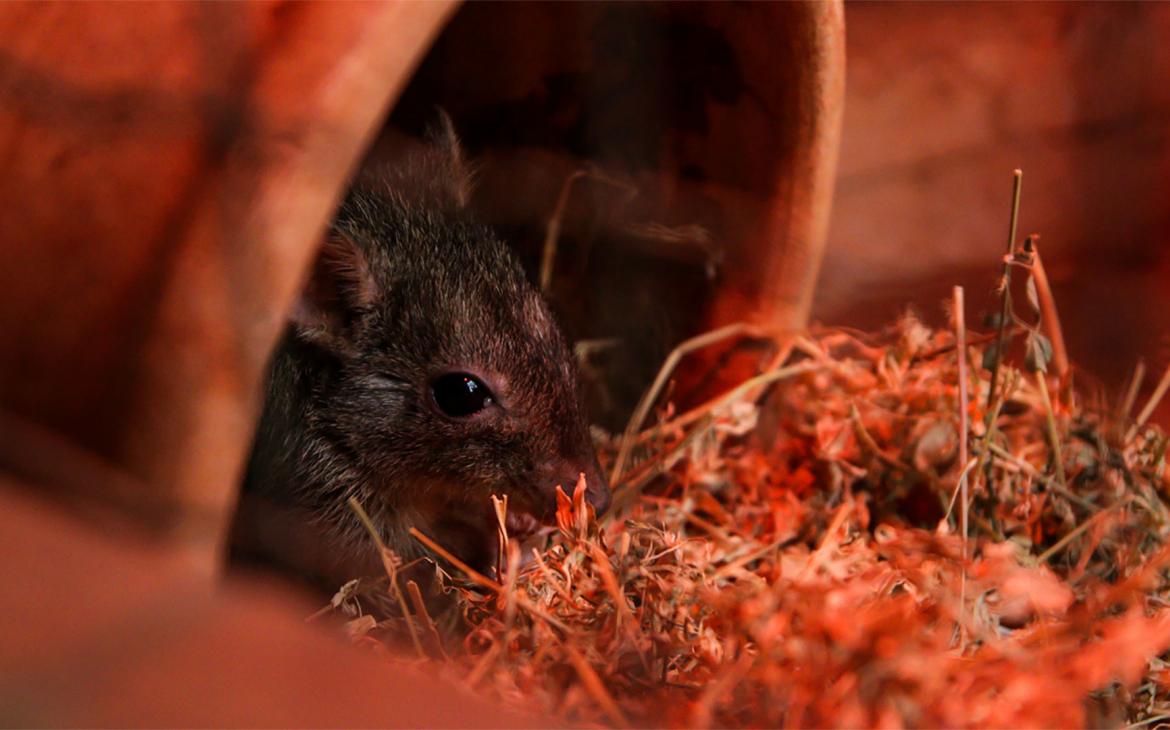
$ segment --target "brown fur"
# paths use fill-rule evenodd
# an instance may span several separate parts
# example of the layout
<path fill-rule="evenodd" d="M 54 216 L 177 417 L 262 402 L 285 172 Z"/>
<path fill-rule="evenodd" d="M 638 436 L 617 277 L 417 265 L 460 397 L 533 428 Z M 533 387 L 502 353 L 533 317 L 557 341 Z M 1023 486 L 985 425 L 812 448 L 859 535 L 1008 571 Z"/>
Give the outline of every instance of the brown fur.
<path fill-rule="evenodd" d="M 603 511 L 609 500 L 578 398 L 577 376 L 571 353 L 547 307 L 506 245 L 464 212 L 468 180 L 449 125 L 445 125 L 438 143 L 377 179 L 363 181 L 350 192 L 340 208 L 301 301 L 273 361 L 264 410 L 250 463 L 235 532 L 238 547 L 336 587 L 373 558 L 372 547 L 346 502 L 351 495 L 361 502 L 390 546 L 407 557 L 418 552 L 406 529 L 415 525 L 478 567 L 490 563 L 494 536 L 489 494 L 508 494 L 514 508 L 551 520 L 558 483 L 569 492 L 582 471 L 588 478 L 590 500 Z M 436 409 L 428 385 L 437 374 L 450 371 L 473 372 L 494 392 L 498 404 L 469 418 L 452 419 Z"/>

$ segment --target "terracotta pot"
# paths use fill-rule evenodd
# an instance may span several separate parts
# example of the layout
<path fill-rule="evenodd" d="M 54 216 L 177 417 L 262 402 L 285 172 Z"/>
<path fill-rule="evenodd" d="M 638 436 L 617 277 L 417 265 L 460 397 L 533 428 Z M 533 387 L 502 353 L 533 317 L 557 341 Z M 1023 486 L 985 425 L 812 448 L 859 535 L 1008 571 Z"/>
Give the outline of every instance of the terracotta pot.
<path fill-rule="evenodd" d="M 196 548 L 210 568 L 253 431 L 263 367 L 323 228 L 357 158 L 452 8 L 450 3 L 393 2 L 372 4 L 275 4 L 5 5 L 0 11 L 0 144 L 5 153 L 0 184 L 0 407 L 3 413 L 0 466 L 71 496 L 85 495 Z"/>
<path fill-rule="evenodd" d="M 209 707 L 228 707 L 247 724 L 268 724 L 292 716 L 237 667 L 230 683 L 214 681 L 216 662 L 263 656 L 264 648 L 298 646 L 299 621 L 267 621 L 271 606 L 253 597 L 175 593 L 169 581 L 206 587 L 216 563 L 258 410 L 264 367 L 329 216 L 352 170 L 454 6 L 446 2 L 177 4 L 7 4 L 0 7 L 0 493 L 0 512 L 13 518 L 18 549 L 0 551 L 0 570 L 12 578 L 15 605 L 0 644 L 23 647 L 28 676 L 8 677 L 8 694 L 36 686 L 35 700 L 23 699 L 27 725 L 68 718 L 75 722 L 204 724 Z M 710 110 L 708 134 L 674 140 L 658 164 L 652 204 L 659 211 L 701 196 L 725 221 L 726 271 L 703 318 L 709 323 L 744 317 L 777 328 L 804 322 L 823 244 L 840 115 L 843 54 L 841 3 L 804 2 L 785 4 L 665 6 L 667 24 L 714 28 L 739 72 L 738 100 Z M 286 688 L 335 687 L 314 702 L 344 703 L 372 682 L 343 682 L 344 668 L 333 662 L 274 683 Z M 89 511 L 89 526 L 48 516 L 44 500 L 27 501 L 21 490 Z M 129 671 L 105 680 L 103 694 L 83 693 L 103 656 Z M 356 717 L 373 718 L 412 691 L 399 686 L 378 704 L 367 694 Z M 457 700 L 445 722 L 493 722 L 493 718 Z M 49 607 L 79 606 L 87 620 L 66 631 Z M 554 12 L 542 6 L 493 6 L 502 16 Z M 197 707 L 175 687 L 206 686 Z M 491 65 L 467 65 L 466 81 L 493 74 Z M 182 628 L 152 607 L 144 624 L 143 605 L 181 612 Z M 126 547 L 123 532 L 148 532 L 155 539 Z M 158 661 L 177 631 L 187 642 Z M 699 165 L 705 178 L 693 192 L 686 182 Z M 133 578 L 160 577 L 144 589 Z M 332 717 L 318 705 L 307 717 Z M 399 713 L 385 722 L 416 722 Z"/>
<path fill-rule="evenodd" d="M 220 6 L 194 3 L 137 5 L 132 23 L 110 22 L 121 10 L 105 5 L 7 5 L 0 14 L 0 141 L 6 152 L 0 192 L 6 207 L 0 222 L 0 404 L 5 415 L 0 457 L 9 468 L 71 494 L 84 493 L 182 539 L 213 546 L 221 533 L 253 426 L 263 365 L 318 237 L 351 169 L 453 6 L 433 3 Z M 637 17 L 634 29 L 661 39 L 658 75 L 640 76 L 621 101 L 588 114 L 603 156 L 626 148 L 650 161 L 632 172 L 658 181 L 643 198 L 656 215 L 674 208 L 712 210 L 725 262 L 714 298 L 703 315 L 707 326 L 745 318 L 776 328 L 799 327 L 807 317 L 826 227 L 841 109 L 843 50 L 842 7 L 836 3 L 671 5 Z M 456 20 L 440 46 L 467 52 L 461 91 L 502 92 L 526 78 L 523 73 L 501 74 L 475 62 L 474 37 L 530 39 L 495 52 L 499 68 L 519 70 L 527 59 L 571 59 L 553 42 L 599 29 L 611 7 L 586 4 L 571 6 L 469 6 L 467 13 L 492 13 L 503 28 L 494 35 Z M 662 103 L 691 98 L 669 72 L 676 67 L 703 90 L 700 128 L 687 120 L 696 111 L 662 109 Z M 585 49 L 602 79 L 621 78 L 621 65 L 606 65 L 595 44 Z M 636 49 L 641 40 L 610 30 L 609 44 Z M 661 118 L 629 118 L 641 107 Z M 557 52 L 530 54 L 543 43 Z M 669 92 L 653 91 L 656 77 Z"/>

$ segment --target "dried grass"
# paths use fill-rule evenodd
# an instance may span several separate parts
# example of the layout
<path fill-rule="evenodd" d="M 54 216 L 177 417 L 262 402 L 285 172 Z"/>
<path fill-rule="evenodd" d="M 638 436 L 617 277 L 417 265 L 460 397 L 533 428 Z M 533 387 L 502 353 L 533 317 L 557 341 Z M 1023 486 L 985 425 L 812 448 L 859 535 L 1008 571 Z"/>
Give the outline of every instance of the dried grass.
<path fill-rule="evenodd" d="M 841 330 L 818 330 L 772 371 L 789 373 L 785 383 L 768 393 L 753 384 L 712 403 L 698 416 L 643 431 L 627 451 L 624 512 L 598 525 L 578 488 L 573 498 L 561 495 L 556 535 L 524 564 L 513 542 L 503 578 L 469 576 L 456 568 L 438 569 L 459 607 L 460 620 L 441 657 L 437 631 L 426 631 L 431 664 L 504 703 L 567 721 L 616 726 L 1053 726 L 1122 724 L 1169 714 L 1166 666 L 1156 657 L 1170 646 L 1170 613 L 1165 610 L 1167 439 L 1156 427 L 1118 424 L 1081 406 L 1073 392 L 1049 393 L 1045 374 L 1023 374 L 1005 362 L 999 367 L 1000 393 L 988 398 L 989 378 L 978 345 L 966 348 L 970 462 L 959 459 L 959 370 L 953 333 L 931 330 L 909 315 L 888 331 L 871 337 Z M 971 532 L 965 560 L 955 495 L 961 475 L 969 479 Z M 357 632 L 369 643 L 378 632 L 365 619 Z M 416 624 L 434 626 L 416 599 Z M 605 449 L 610 461 L 628 439 L 616 440 Z"/>
<path fill-rule="evenodd" d="M 1170 719 L 1170 666 L 1161 656 L 1170 646 L 1167 435 L 1147 421 L 1170 387 L 1170 367 L 1136 417 L 1132 416 L 1145 369 L 1141 364 L 1117 409 L 1088 408 L 1074 390 L 1059 321 L 1033 236 L 1016 246 L 1021 176 L 1017 170 L 995 332 L 967 332 L 961 288 L 956 290 L 952 329 L 931 330 L 910 314 L 880 334 L 825 328 L 775 343 L 777 356 L 764 371 L 710 402 L 681 414 L 664 407 L 656 425 L 646 426 L 675 366 L 690 351 L 734 337 L 764 338 L 757 328 L 736 324 L 689 340 L 671 355 L 623 434 L 600 445 L 613 476 L 616 508 L 600 524 L 584 500 L 584 484 L 558 496 L 557 531 L 528 557 L 502 533 L 499 575 L 479 576 L 423 533 L 414 534 L 436 557 L 436 576 L 455 603 L 445 622 L 432 618 L 416 584 L 408 582 L 411 610 L 397 581 L 405 567 L 379 543 L 390 584 L 380 582 L 381 602 L 399 614 L 378 622 L 355 610 L 362 598 L 356 581 L 346 585 L 327 609 L 349 615 L 348 634 L 397 662 L 422 663 L 516 709 L 584 725 L 698 727 L 979 727 L 1151 725 Z M 1032 320 L 1017 315 L 1012 303 L 1012 271 L 1023 277 Z M 1023 339 L 1025 372 L 1005 357 L 1014 339 Z M 494 503 L 502 530 L 506 499 Z"/>

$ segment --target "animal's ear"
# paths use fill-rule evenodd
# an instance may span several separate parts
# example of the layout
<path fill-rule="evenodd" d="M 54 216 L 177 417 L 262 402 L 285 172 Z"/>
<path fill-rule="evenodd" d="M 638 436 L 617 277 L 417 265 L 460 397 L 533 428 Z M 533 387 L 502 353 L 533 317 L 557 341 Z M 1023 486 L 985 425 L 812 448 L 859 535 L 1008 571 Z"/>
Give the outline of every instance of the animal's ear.
<path fill-rule="evenodd" d="M 345 352 L 349 350 L 351 328 L 358 315 L 373 304 L 377 296 L 377 287 L 365 250 L 349 237 L 331 230 L 325 239 L 314 263 L 300 297 L 294 306 L 291 320 L 298 338 L 336 352 Z"/>
<path fill-rule="evenodd" d="M 441 108 L 437 108 L 437 119 L 428 129 L 426 133 L 427 140 L 437 151 L 441 168 L 440 173 L 444 183 L 459 209 L 467 206 L 470 199 L 474 181 L 474 170 L 466 160 L 461 144 L 455 131 L 453 122 L 447 112 Z"/>

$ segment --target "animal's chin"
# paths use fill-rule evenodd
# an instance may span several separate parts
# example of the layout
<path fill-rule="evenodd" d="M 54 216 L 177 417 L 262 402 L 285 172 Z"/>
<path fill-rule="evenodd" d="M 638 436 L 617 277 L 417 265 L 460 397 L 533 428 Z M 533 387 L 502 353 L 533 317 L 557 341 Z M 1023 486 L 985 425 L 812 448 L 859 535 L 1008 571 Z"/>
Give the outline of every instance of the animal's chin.
<path fill-rule="evenodd" d="M 510 539 L 525 540 L 547 526 L 533 514 L 511 509 L 506 515 L 505 526 Z"/>
<path fill-rule="evenodd" d="M 525 566 L 533 560 L 533 549 L 543 548 L 550 533 L 556 528 L 530 514 L 510 511 L 505 522 L 510 542 L 519 546 L 520 565 Z M 498 554 L 498 542 L 493 549 L 493 555 Z"/>
<path fill-rule="evenodd" d="M 467 509 L 457 516 L 449 514 L 435 525 L 436 531 L 434 537 L 442 547 L 449 550 L 475 570 L 491 576 L 498 562 L 499 544 L 497 520 L 489 507 L 481 512 Z M 525 509 L 522 504 L 513 504 L 510 500 L 505 522 L 509 540 L 519 545 L 522 563 L 527 563 L 531 558 L 531 549 L 542 544 L 552 529 L 551 516 L 539 516 Z"/>

